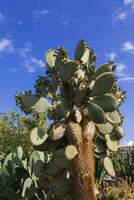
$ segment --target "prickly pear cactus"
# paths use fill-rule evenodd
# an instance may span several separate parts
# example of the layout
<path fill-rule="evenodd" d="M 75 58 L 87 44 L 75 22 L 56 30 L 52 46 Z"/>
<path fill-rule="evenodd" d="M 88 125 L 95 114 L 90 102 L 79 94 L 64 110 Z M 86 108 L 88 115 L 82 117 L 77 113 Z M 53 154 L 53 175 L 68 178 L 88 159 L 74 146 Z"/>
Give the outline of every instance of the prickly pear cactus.
<path fill-rule="evenodd" d="M 25 113 L 32 114 L 42 117 L 42 120 L 44 115 L 47 120 L 48 131 L 44 131 L 43 122 L 40 126 L 33 129 L 30 136 L 32 144 L 40 151 L 48 151 L 50 156 L 45 167 L 45 173 L 44 175 L 46 179 L 46 187 L 44 186 L 47 199 L 96 200 L 95 194 L 94 165 L 95 159 L 102 159 L 106 170 L 111 176 L 115 176 L 115 173 L 111 159 L 108 157 L 111 151 L 116 152 L 119 147 L 119 140 L 125 135 L 122 126 L 123 118 L 119 110 L 120 106 L 125 98 L 125 94 L 118 85 L 114 72 L 116 67 L 112 62 L 105 63 L 96 69 L 95 65 L 96 57 L 94 52 L 82 39 L 78 44 L 75 50 L 75 55 L 73 60 L 69 58 L 68 53 L 63 47 L 53 50 L 48 50 L 45 56 L 46 66 L 46 75 L 38 77 L 35 86 L 35 93 L 28 91 L 21 93 L 16 96 L 16 102 Z"/>

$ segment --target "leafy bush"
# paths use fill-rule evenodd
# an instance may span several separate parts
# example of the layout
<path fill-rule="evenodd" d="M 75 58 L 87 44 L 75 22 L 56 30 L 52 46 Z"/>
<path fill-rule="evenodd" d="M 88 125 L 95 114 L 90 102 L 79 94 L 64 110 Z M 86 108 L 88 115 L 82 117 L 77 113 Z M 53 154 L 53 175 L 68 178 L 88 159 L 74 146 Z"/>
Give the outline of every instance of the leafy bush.
<path fill-rule="evenodd" d="M 10 153 L 11 152 L 15 152 L 17 146 L 22 146 L 26 154 L 30 150 L 31 146 L 29 139 L 29 130 L 27 125 L 23 122 L 26 121 L 26 118 L 19 114 L 15 112 L 11 112 L 9 113 L 0 113 L 0 152 L 6 154 Z"/>
<path fill-rule="evenodd" d="M 121 149 L 119 153 L 116 155 L 114 155 L 113 160 L 114 165 L 116 170 L 116 175 L 121 178 L 131 177 L 132 181 L 134 181 L 134 147 L 126 149 Z"/>

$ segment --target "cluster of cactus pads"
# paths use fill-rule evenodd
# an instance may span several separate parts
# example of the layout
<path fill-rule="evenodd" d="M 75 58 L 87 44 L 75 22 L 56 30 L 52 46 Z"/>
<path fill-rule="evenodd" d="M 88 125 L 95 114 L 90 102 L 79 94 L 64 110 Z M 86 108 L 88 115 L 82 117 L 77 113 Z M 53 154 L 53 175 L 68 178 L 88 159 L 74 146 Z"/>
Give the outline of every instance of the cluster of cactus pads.
<path fill-rule="evenodd" d="M 79 153 L 77 147 L 70 137 L 68 127 L 68 123 L 71 122 L 81 125 L 82 121 L 86 118 L 95 124 L 95 132 L 92 139 L 92 147 L 94 150 L 94 157 L 97 159 L 102 159 L 105 169 L 111 176 L 115 176 L 115 173 L 112 162 L 109 156 L 111 151 L 116 152 L 119 147 L 119 141 L 124 135 L 124 131 L 122 127 L 123 119 L 120 113 L 119 108 L 125 98 L 125 94 L 118 85 L 114 73 L 115 69 L 115 65 L 111 62 L 101 65 L 97 70 L 95 66 L 96 57 L 94 51 L 90 48 L 88 46 L 84 40 L 81 40 L 76 47 L 74 60 L 70 60 L 68 53 L 63 47 L 53 50 L 48 50 L 45 57 L 46 63 L 46 71 L 45 76 L 38 77 L 35 86 L 35 91 L 34 95 L 31 91 L 26 91 L 16 95 L 16 102 L 25 113 L 35 115 L 42 120 L 38 127 L 33 128 L 30 135 L 31 141 L 36 150 L 45 152 L 46 159 L 42 163 L 42 161 L 37 162 L 37 167 L 35 170 L 38 175 L 39 179 L 33 178 L 31 175 L 24 183 L 24 188 L 27 183 L 27 193 L 32 195 L 37 192 L 35 189 L 39 183 L 44 195 L 44 199 L 50 200 L 53 199 L 58 199 L 62 200 L 71 199 L 71 190 L 73 183 L 73 167 L 72 162 Z M 32 182 L 33 187 L 29 191 L 29 186 Z M 43 168 L 43 174 L 41 175 Z"/>

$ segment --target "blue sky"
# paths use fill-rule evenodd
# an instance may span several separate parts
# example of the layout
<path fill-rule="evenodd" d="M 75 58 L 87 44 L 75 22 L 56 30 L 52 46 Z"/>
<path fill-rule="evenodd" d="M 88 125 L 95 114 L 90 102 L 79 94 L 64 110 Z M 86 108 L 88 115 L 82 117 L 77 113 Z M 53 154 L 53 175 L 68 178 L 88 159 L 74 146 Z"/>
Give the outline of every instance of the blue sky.
<path fill-rule="evenodd" d="M 73 59 L 73 51 L 77 43 L 81 38 L 85 38 L 88 43 L 96 52 L 98 60 L 98 65 L 113 59 L 117 65 L 117 74 L 119 78 L 120 84 L 125 91 L 127 91 L 127 100 L 121 108 L 122 113 L 125 117 L 124 127 L 126 131 L 126 135 L 124 140 L 134 140 L 134 60 L 134 0 L 92 0 L 43 0 L 0 0 L 0 112 L 5 111 L 9 111 L 15 107 L 15 102 L 14 95 L 24 90 L 33 88 L 33 86 L 38 75 L 43 75 L 45 71 L 44 54 L 47 49 L 52 48 L 56 48 L 60 46 L 65 46 L 70 51 L 70 55 Z"/>

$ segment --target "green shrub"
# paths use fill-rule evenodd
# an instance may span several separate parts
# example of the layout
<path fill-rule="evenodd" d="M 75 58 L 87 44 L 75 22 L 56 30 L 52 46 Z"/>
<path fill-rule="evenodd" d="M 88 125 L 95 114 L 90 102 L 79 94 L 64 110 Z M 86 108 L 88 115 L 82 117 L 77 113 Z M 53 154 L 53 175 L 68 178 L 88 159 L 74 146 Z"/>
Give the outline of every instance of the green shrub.
<path fill-rule="evenodd" d="M 15 152 L 17 146 L 22 146 L 26 154 L 27 154 L 30 149 L 31 147 L 32 149 L 29 139 L 29 130 L 27 125 L 23 122 L 26 121 L 26 118 L 19 114 L 15 112 L 11 112 L 9 113 L 0 113 L 0 152 L 6 154 L 10 153 L 11 152 Z"/>

